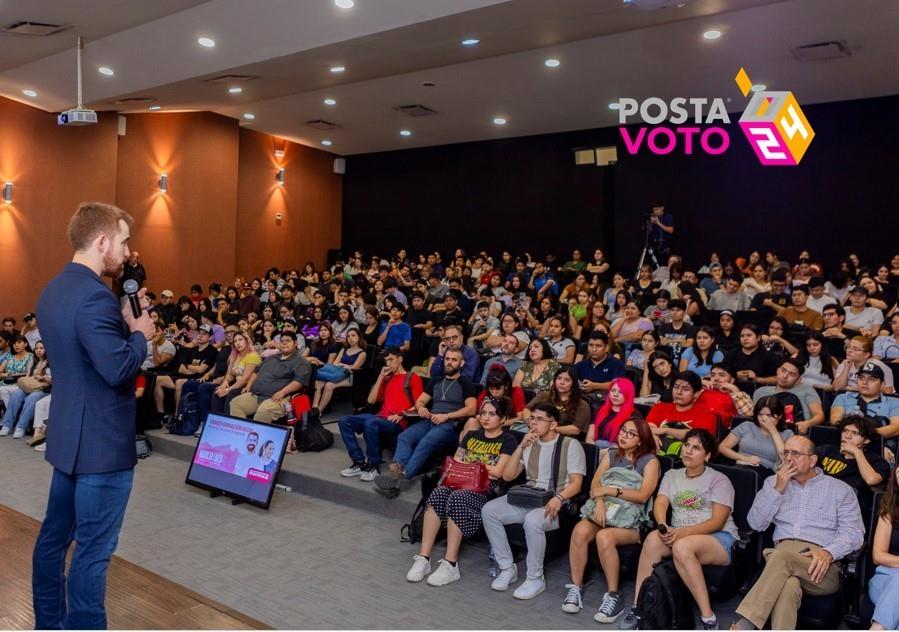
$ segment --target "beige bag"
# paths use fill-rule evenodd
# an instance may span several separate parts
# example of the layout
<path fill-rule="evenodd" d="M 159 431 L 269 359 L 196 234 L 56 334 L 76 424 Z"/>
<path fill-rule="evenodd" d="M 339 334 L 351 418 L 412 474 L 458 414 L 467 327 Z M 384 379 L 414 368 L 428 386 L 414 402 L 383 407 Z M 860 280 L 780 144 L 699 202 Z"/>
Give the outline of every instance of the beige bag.
<path fill-rule="evenodd" d="M 18 388 L 28 395 L 36 392 L 43 391 L 47 386 L 47 384 L 32 376 L 26 376 L 18 378 L 17 383 Z"/>

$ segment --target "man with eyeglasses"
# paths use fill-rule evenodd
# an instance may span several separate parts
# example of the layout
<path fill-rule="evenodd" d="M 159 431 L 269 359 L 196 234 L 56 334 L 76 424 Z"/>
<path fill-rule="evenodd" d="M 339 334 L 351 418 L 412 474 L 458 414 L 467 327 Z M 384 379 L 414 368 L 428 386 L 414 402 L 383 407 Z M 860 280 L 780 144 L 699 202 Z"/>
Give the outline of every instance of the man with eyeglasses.
<path fill-rule="evenodd" d="M 476 402 L 477 390 L 470 380 L 461 375 L 463 364 L 462 350 L 449 348 L 444 355 L 444 372 L 442 376 L 432 378 L 415 402 L 416 411 L 422 419 L 414 423 L 399 435 L 393 461 L 388 467 L 388 473 L 377 476 L 374 480 L 377 491 L 390 498 L 396 497 L 405 483 L 421 472 L 432 455 L 441 450 L 450 449 L 457 445 L 459 429 L 456 424 L 473 416 L 477 409 Z"/>
<path fill-rule="evenodd" d="M 840 560 L 863 546 L 865 531 L 856 494 L 846 483 L 823 473 L 817 466 L 814 442 L 797 434 L 786 441 L 783 453 L 784 463 L 776 475 L 768 477 L 755 499 L 747 517 L 750 528 L 763 533 L 773 522 L 775 547 L 764 550 L 766 565 L 761 575 L 736 610 L 740 618 L 733 627 L 742 630 L 763 629 L 770 616 L 772 630 L 796 630 L 797 614 L 803 594 L 818 596 L 836 594 L 840 587 Z"/>
<path fill-rule="evenodd" d="M 891 449 L 895 449 L 896 443 L 895 437 L 899 436 L 899 398 L 882 395 L 882 390 L 885 377 L 883 369 L 876 362 L 870 361 L 865 363 L 857 373 L 858 392 L 845 392 L 838 395 L 831 408 L 831 423 L 840 422 L 844 417 L 856 414 L 876 419 L 877 431 L 885 439 L 890 439 L 889 444 Z"/>
<path fill-rule="evenodd" d="M 513 593 L 514 598 L 525 600 L 534 598 L 545 590 L 543 567 L 546 544 L 546 532 L 559 528 L 559 513 L 564 503 L 580 493 L 586 472 L 586 460 L 583 448 L 577 440 L 562 436 L 556 431 L 560 414 L 554 404 L 542 403 L 535 406 L 528 423 L 530 429 L 506 463 L 502 478 L 508 482 L 515 481 L 523 471 L 529 485 L 546 490 L 552 489 L 553 458 L 557 442 L 562 440 L 558 476 L 555 485 L 556 493 L 544 506 L 531 509 L 510 504 L 506 495 L 489 501 L 481 510 L 483 524 L 500 572 L 490 587 L 497 591 L 505 591 L 518 579 L 518 572 L 505 529 L 506 524 L 523 524 L 527 543 L 527 577 Z"/>
<path fill-rule="evenodd" d="M 429 370 L 429 376 L 433 379 L 445 375 L 446 371 L 444 359 L 447 351 L 452 350 L 457 351 L 461 354 L 464 361 L 460 375 L 473 383 L 479 364 L 479 356 L 473 348 L 464 344 L 464 336 L 462 327 L 455 324 L 447 324 L 445 327 L 437 355 L 433 357 Z"/>
<path fill-rule="evenodd" d="M 778 269 L 772 274 L 771 283 L 771 291 L 757 293 L 753 298 L 750 304 L 750 311 L 765 311 L 773 315 L 779 310 L 789 307 L 791 303 L 791 295 L 786 293 L 788 274 L 786 270 L 782 269 Z"/>
<path fill-rule="evenodd" d="M 806 434 L 811 426 L 819 425 L 824 422 L 824 413 L 820 397 L 813 387 L 806 384 L 801 384 L 801 377 L 804 372 L 805 367 L 793 358 L 786 358 L 776 370 L 776 381 L 775 385 L 760 387 L 753 393 L 753 403 L 757 403 L 762 397 L 774 395 L 780 399 L 785 407 L 791 406 L 792 416 L 798 432 Z"/>

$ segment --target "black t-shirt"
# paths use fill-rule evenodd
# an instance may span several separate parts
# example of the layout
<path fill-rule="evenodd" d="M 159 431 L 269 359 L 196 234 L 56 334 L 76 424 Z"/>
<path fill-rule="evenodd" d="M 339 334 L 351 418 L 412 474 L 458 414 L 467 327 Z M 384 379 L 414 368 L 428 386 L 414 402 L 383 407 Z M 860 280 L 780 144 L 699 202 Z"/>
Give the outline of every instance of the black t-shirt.
<path fill-rule="evenodd" d="M 863 511 L 869 507 L 873 495 L 871 489 L 860 474 L 857 461 L 853 459 L 848 459 L 843 456 L 838 445 L 828 444 L 817 447 L 818 461 L 817 465 L 828 475 L 832 476 L 846 483 L 856 491 Z M 872 467 L 882 478 L 884 482 L 888 481 L 891 474 L 890 464 L 876 450 L 865 449 L 865 456 Z"/>
<path fill-rule="evenodd" d="M 738 332 L 733 329 L 729 335 L 725 335 L 724 332 L 719 330 L 716 334 L 715 340 L 718 347 L 725 355 L 740 348 L 740 341 Z"/>
<path fill-rule="evenodd" d="M 425 392 L 431 397 L 430 408 L 431 413 L 447 413 L 457 411 L 464 407 L 466 398 L 477 398 L 478 390 L 467 378 L 461 377 L 452 380 L 444 376 L 439 378 L 432 379 L 425 388 Z"/>
<path fill-rule="evenodd" d="M 224 376 L 227 370 L 230 356 L 232 349 L 229 345 L 224 345 L 218 352 L 215 361 L 215 365 L 213 379 Z"/>
<path fill-rule="evenodd" d="M 498 437 L 490 438 L 486 437 L 484 430 L 480 429 L 466 434 L 460 442 L 459 447 L 466 451 L 463 460 L 470 463 L 479 462 L 489 466 L 496 466 L 502 454 L 510 455 L 515 452 L 518 442 L 514 434 L 504 429 Z"/>
<path fill-rule="evenodd" d="M 727 355 L 726 361 L 733 369 L 735 373 L 739 371 L 748 370 L 754 371 L 757 377 L 769 377 L 775 375 L 777 367 L 777 358 L 759 346 L 750 354 L 744 353 L 742 348 L 738 348 Z"/>
<path fill-rule="evenodd" d="M 424 324 L 429 321 L 434 322 L 434 314 L 427 309 L 416 310 L 411 308 L 406 313 L 405 320 L 412 328 L 416 325 Z"/>
<path fill-rule="evenodd" d="M 752 300 L 750 305 L 750 309 L 767 312 L 773 314 L 775 310 L 763 305 L 763 304 L 766 299 L 770 299 L 781 308 L 786 308 L 791 306 L 791 297 L 789 294 L 781 293 L 773 296 L 771 292 L 762 292 L 755 295 Z"/>
<path fill-rule="evenodd" d="M 842 362 L 846 357 L 846 353 L 845 348 L 846 338 L 829 337 L 825 337 L 825 343 L 832 356 L 840 362 Z M 851 332 L 846 332 L 844 329 L 844 334 L 847 334 L 851 335 Z"/>
<path fill-rule="evenodd" d="M 206 348 L 201 350 L 199 346 L 191 349 L 185 354 L 181 364 L 188 366 L 197 366 L 205 364 L 207 368 L 214 366 L 219 352 L 214 346 L 210 344 Z M 191 374 L 191 376 L 197 375 L 201 374 Z"/>

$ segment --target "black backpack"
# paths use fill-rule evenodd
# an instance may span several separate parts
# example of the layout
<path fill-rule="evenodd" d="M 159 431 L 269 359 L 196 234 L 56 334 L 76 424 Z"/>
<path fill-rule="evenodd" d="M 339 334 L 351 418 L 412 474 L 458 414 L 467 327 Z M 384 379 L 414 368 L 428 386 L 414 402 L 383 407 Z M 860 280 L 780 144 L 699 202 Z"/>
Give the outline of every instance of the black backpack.
<path fill-rule="evenodd" d="M 317 415 L 310 415 L 308 411 L 303 413 L 302 420 L 296 424 L 294 428 L 295 436 L 295 441 L 297 448 L 300 452 L 315 452 L 322 451 L 332 446 L 334 441 L 334 434 L 324 427 Z"/>
<path fill-rule="evenodd" d="M 193 436 L 198 430 L 202 420 L 198 402 L 195 393 L 188 393 L 183 395 L 179 403 L 177 414 L 173 417 L 169 417 L 166 424 L 167 429 L 170 434 L 185 436 Z"/>
<path fill-rule="evenodd" d="M 401 526 L 401 542 L 407 542 L 413 544 L 420 542 L 422 537 L 424 516 L 427 509 L 427 501 L 431 493 L 436 488 L 442 472 L 431 472 L 421 477 L 422 497 L 414 511 L 410 522 Z"/>
<path fill-rule="evenodd" d="M 639 629 L 669 629 L 676 630 L 695 629 L 693 599 L 678 573 L 671 559 L 666 559 L 656 564 L 651 575 L 642 584 L 636 608 L 640 614 Z"/>

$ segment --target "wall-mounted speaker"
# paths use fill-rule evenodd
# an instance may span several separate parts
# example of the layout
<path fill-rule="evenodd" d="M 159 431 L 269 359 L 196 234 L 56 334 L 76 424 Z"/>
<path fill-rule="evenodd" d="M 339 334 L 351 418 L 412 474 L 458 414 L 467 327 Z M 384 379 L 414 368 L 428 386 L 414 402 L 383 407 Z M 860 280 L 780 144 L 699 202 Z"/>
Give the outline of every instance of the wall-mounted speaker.
<path fill-rule="evenodd" d="M 336 174 L 345 174 L 346 168 L 346 162 L 344 158 L 335 158 L 333 162 L 333 172 Z"/>

